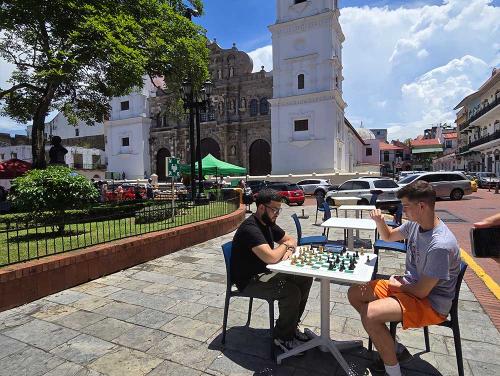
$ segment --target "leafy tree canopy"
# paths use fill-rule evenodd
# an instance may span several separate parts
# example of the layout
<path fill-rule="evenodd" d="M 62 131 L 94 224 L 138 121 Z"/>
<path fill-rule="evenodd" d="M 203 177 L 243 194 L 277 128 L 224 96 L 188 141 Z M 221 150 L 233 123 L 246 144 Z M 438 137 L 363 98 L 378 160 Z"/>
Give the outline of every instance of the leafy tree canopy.
<path fill-rule="evenodd" d="M 187 4 L 180 0 L 0 0 L 0 56 L 16 66 L 9 80 L 9 87 L 0 88 L 0 99 L 3 103 L 2 113 L 21 122 L 33 121 L 33 158 L 35 167 L 45 167 L 43 148 L 44 144 L 43 133 L 45 118 L 49 111 L 61 110 L 72 124 L 80 119 L 92 124 L 105 118 L 109 111 L 109 98 L 115 96 L 127 95 L 134 87 L 142 87 L 144 74 L 152 78 L 163 76 L 168 85 L 166 91 L 177 93 L 184 78 L 190 76 L 195 87 L 199 87 L 208 76 L 208 52 L 204 30 L 190 21 L 186 15 Z M 187 3 L 201 13 L 203 9 L 201 0 L 192 0 Z"/>

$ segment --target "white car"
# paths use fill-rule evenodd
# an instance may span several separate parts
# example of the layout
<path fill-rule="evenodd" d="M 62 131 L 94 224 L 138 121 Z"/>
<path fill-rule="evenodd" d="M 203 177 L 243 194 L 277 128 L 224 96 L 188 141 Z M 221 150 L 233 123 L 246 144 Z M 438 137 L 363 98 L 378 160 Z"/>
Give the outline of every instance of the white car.
<path fill-rule="evenodd" d="M 329 180 L 321 179 L 308 179 L 297 182 L 297 185 L 303 190 L 305 194 L 325 197 L 326 193 L 332 188 L 332 186 Z"/>
<path fill-rule="evenodd" d="M 393 180 L 388 178 L 364 178 L 362 179 L 352 179 L 345 182 L 336 189 L 328 192 L 326 196 L 326 200 L 329 205 L 335 205 L 334 201 L 335 197 L 352 196 L 361 198 L 359 204 L 369 204 L 375 191 L 382 192 L 378 195 L 376 204 L 378 208 L 395 208 L 400 201 L 396 196 L 397 192 L 401 187 Z"/>

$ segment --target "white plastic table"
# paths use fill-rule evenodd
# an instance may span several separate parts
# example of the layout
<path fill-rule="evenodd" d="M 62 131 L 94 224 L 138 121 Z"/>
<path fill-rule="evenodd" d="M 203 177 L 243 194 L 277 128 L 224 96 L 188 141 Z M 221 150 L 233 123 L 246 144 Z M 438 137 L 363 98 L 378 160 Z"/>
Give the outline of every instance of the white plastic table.
<path fill-rule="evenodd" d="M 277 363 L 281 364 L 281 360 L 316 347 L 325 352 L 330 351 L 345 371 L 347 375 L 354 375 L 348 364 L 340 352 L 340 351 L 354 348 L 362 345 L 362 341 L 337 341 L 330 338 L 330 282 L 353 283 L 364 283 L 371 280 L 375 265 L 377 256 L 371 253 L 366 253 L 359 258 L 353 273 L 348 273 L 337 271 L 331 271 L 327 269 L 314 269 L 309 266 L 298 267 L 291 265 L 290 260 L 281 261 L 277 264 L 268 265 L 267 268 L 274 272 L 286 273 L 316 278 L 320 278 L 320 307 L 321 333 L 319 336 L 308 329 L 305 329 L 305 333 L 312 339 L 295 348 L 277 356 Z"/>
<path fill-rule="evenodd" d="M 338 228 L 347 229 L 348 250 L 352 252 L 354 248 L 353 230 L 375 230 L 376 226 L 375 222 L 371 219 L 345 218 L 340 218 L 332 217 L 327 220 L 321 224 L 322 227 L 331 228 Z"/>
<path fill-rule="evenodd" d="M 336 206 L 339 205 L 356 205 L 357 202 L 361 200 L 361 198 L 360 197 L 350 196 L 339 196 L 337 197 L 331 197 L 334 201 Z"/>
<path fill-rule="evenodd" d="M 369 211 L 377 209 L 375 205 L 342 205 L 337 209 L 340 210 L 344 210 L 344 216 L 347 217 L 347 211 L 355 211 L 355 217 L 359 219 L 359 213 L 362 213 L 363 210 Z M 359 230 L 356 230 L 356 237 L 360 238 L 359 237 Z"/>

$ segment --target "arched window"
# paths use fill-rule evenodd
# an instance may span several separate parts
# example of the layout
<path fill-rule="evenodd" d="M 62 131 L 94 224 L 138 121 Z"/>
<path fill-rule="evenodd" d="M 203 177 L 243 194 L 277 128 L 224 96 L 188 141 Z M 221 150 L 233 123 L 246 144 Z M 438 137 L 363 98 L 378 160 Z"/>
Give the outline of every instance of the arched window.
<path fill-rule="evenodd" d="M 257 99 L 252 99 L 250 102 L 250 115 L 252 116 L 256 116 L 258 113 L 258 103 Z"/>
<path fill-rule="evenodd" d="M 267 115 L 269 111 L 269 106 L 267 98 L 262 98 L 260 101 L 260 114 L 263 115 Z"/>
<path fill-rule="evenodd" d="M 297 77 L 297 85 L 299 90 L 304 89 L 305 84 L 304 79 L 304 74 L 299 74 Z"/>

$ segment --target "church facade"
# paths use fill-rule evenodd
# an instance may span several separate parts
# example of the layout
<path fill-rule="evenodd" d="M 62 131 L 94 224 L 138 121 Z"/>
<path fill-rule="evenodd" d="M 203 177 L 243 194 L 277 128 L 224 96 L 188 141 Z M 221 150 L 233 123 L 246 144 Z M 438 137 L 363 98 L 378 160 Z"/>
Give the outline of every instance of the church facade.
<path fill-rule="evenodd" d="M 209 68 L 214 88 L 211 98 L 211 110 L 201 114 L 201 143 L 202 157 L 210 153 L 217 158 L 247 168 L 249 175 L 265 175 L 271 173 L 271 119 L 269 101 L 272 97 L 273 84 L 272 75 L 262 67 L 260 71 L 252 73 L 253 63 L 248 54 L 237 49 L 235 45 L 229 49 L 222 49 L 215 40 L 209 44 L 210 53 L 210 63 Z M 159 90 L 156 96 L 149 99 L 152 122 L 150 130 L 150 148 L 151 162 L 150 169 L 163 181 L 165 157 L 176 156 L 184 163 L 190 163 L 189 126 L 188 121 L 174 121 L 169 119 L 165 110 L 169 98 Z"/>

